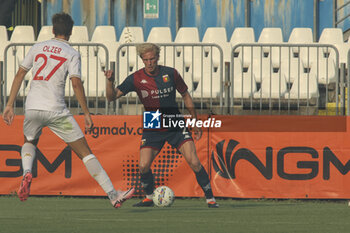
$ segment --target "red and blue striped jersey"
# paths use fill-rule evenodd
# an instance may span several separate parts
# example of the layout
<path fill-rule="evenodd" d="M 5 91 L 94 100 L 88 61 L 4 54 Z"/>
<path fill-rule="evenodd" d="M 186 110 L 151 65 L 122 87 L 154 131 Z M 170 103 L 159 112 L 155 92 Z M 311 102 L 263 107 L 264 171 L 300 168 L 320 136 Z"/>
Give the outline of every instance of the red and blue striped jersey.
<path fill-rule="evenodd" d="M 137 94 L 146 111 L 155 111 L 158 109 L 163 113 L 179 113 L 178 106 L 176 102 L 176 90 L 181 94 L 186 92 L 188 88 L 183 79 L 176 69 L 169 67 L 159 65 L 159 71 L 157 75 L 151 76 L 146 73 L 144 69 L 141 69 L 130 75 L 117 87 L 125 95 L 130 92 L 135 91 Z"/>

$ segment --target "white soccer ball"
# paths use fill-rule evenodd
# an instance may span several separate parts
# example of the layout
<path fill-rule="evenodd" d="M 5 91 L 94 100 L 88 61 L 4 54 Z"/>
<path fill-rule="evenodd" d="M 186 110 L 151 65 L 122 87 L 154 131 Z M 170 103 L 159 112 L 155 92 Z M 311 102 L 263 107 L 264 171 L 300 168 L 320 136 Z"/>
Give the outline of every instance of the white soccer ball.
<path fill-rule="evenodd" d="M 174 201 L 175 198 L 174 193 L 171 188 L 170 188 L 166 186 L 160 186 L 154 190 L 153 197 L 153 201 L 156 206 L 161 207 L 168 207 L 172 205 Z"/>

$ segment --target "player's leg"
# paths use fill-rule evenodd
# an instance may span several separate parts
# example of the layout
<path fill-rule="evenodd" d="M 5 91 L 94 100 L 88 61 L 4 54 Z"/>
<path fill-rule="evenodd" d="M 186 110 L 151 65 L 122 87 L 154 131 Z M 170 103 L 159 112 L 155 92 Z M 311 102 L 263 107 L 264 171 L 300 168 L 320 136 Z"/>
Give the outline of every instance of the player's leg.
<path fill-rule="evenodd" d="M 65 115 L 58 115 L 53 117 L 48 127 L 58 136 L 65 141 L 74 152 L 83 162 L 90 175 L 95 179 L 108 196 L 113 206 L 117 208 L 120 207 L 123 202 L 131 197 L 135 190 L 132 188 L 124 192 L 122 191 L 116 191 L 109 177 L 96 157 L 92 152 L 79 126 L 75 120 L 69 113 Z"/>
<path fill-rule="evenodd" d="M 24 135 L 25 142 L 22 147 L 21 150 L 22 165 L 23 171 L 23 177 L 20 186 L 18 190 L 18 196 L 21 201 L 25 201 L 28 199 L 30 192 L 30 188 L 32 180 L 32 170 L 33 162 L 35 158 L 36 154 L 35 152 L 38 139 L 33 141 L 28 141 Z"/>
<path fill-rule="evenodd" d="M 38 143 L 39 139 L 40 138 L 30 141 L 24 135 L 24 143 L 21 149 L 22 166 L 23 170 L 23 175 L 24 177 L 26 173 L 32 173 L 32 170 L 33 162 L 36 156 L 36 147 Z"/>
<path fill-rule="evenodd" d="M 183 131 L 174 132 L 170 139 L 169 138 L 169 143 L 174 147 L 178 149 L 185 159 L 186 161 L 194 172 L 198 183 L 202 189 L 205 195 L 207 203 L 209 208 L 215 208 L 219 207 L 214 198 L 208 175 L 206 171 L 202 165 L 197 155 L 195 145 L 191 136 L 187 129 Z"/>
<path fill-rule="evenodd" d="M 133 205 L 135 207 L 149 207 L 153 206 L 154 179 L 151 168 L 150 168 L 153 161 L 165 143 L 165 139 L 162 132 L 154 132 L 144 131 L 142 136 L 140 150 L 140 157 L 139 166 L 140 178 L 141 184 L 147 196 L 140 202 Z"/>
<path fill-rule="evenodd" d="M 215 200 L 210 183 L 210 181 L 207 173 L 203 166 L 202 166 L 198 157 L 196 153 L 196 150 L 195 145 L 193 141 L 188 141 L 181 145 L 179 149 L 180 152 L 184 157 L 187 162 L 194 172 L 198 183 L 202 189 L 205 195 L 207 203 L 208 203 L 208 207 L 212 208 L 216 208 L 219 207 Z"/>
<path fill-rule="evenodd" d="M 90 174 L 97 182 L 105 192 L 108 196 L 113 206 L 117 208 L 120 207 L 123 202 L 131 197 L 134 192 L 134 189 L 130 189 L 124 192 L 115 190 L 113 185 L 109 177 L 96 157 L 91 151 L 90 147 L 89 147 L 85 137 L 83 137 L 73 142 L 66 142 L 70 147 L 78 156 L 83 162 L 86 168 Z"/>
<path fill-rule="evenodd" d="M 18 190 L 18 196 L 21 201 L 25 201 L 29 196 L 30 192 L 30 188 L 32 180 L 32 170 L 33 162 L 36 156 L 36 147 L 40 137 L 44 123 L 40 114 L 38 111 L 28 110 L 30 111 L 26 111 L 23 125 L 24 139 L 24 143 L 21 149 L 21 153 L 23 174 L 23 178 L 21 182 L 20 186 Z"/>
<path fill-rule="evenodd" d="M 154 179 L 152 171 L 150 168 L 153 161 L 159 152 L 159 149 L 158 149 L 146 147 L 140 149 L 140 157 L 139 166 L 140 178 L 141 184 L 146 194 L 146 196 L 141 202 L 134 204 L 134 207 L 149 207 L 153 206 L 153 199 L 154 183 Z"/>

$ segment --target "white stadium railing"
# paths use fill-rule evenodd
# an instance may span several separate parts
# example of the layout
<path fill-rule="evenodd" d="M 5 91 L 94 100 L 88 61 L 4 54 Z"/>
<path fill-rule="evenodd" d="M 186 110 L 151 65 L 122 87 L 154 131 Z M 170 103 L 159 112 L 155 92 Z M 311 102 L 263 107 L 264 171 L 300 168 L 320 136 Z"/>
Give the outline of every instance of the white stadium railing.
<path fill-rule="evenodd" d="M 230 94 L 230 105 L 231 113 L 235 114 L 233 110 L 243 108 L 261 114 L 266 110 L 270 114 L 274 111 L 288 113 L 289 115 L 293 111 L 298 114 L 312 114 L 312 110 L 325 108 L 327 111 L 327 106 L 330 101 L 334 102 L 339 106 L 337 97 L 340 93 L 339 72 L 340 65 L 339 62 L 339 52 L 335 46 L 328 44 L 321 44 L 317 43 L 307 44 L 281 43 L 282 44 L 260 43 L 247 43 L 245 44 L 238 44 L 232 48 L 231 57 L 231 70 L 230 79 L 231 89 Z M 339 114 L 339 108 L 335 108 L 336 114 Z"/>

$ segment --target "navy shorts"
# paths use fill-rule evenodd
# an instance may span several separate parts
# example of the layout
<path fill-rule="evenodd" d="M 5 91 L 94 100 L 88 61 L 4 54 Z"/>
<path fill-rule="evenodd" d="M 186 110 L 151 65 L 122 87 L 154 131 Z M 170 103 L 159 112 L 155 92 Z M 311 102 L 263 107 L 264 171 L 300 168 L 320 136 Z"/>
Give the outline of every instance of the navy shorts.
<path fill-rule="evenodd" d="M 144 131 L 142 136 L 140 148 L 151 148 L 160 151 L 166 142 L 167 142 L 174 148 L 178 149 L 187 141 L 193 141 L 193 139 L 191 133 L 185 128 L 184 130 L 168 131 Z"/>

